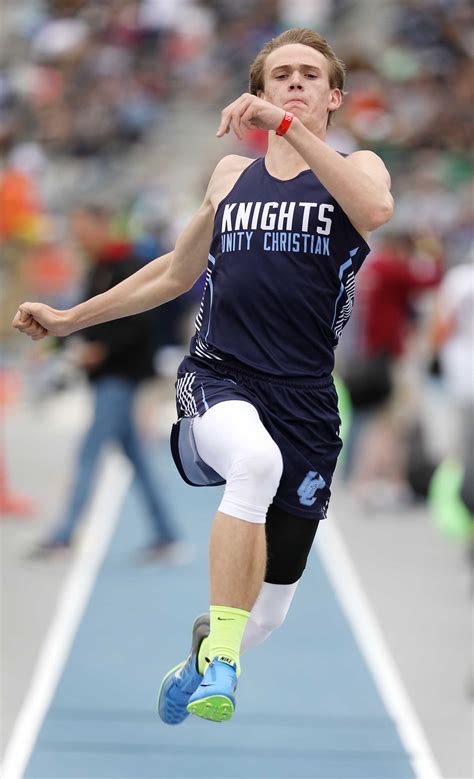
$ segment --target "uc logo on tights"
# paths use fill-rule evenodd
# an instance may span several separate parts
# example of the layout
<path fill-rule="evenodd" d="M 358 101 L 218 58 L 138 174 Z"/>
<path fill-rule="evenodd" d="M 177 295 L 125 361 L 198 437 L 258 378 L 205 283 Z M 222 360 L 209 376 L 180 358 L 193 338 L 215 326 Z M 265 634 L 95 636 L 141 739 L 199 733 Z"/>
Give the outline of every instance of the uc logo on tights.
<path fill-rule="evenodd" d="M 300 504 L 306 506 L 312 506 L 316 500 L 315 493 L 327 484 L 320 474 L 314 471 L 309 471 L 304 478 L 297 491 Z"/>

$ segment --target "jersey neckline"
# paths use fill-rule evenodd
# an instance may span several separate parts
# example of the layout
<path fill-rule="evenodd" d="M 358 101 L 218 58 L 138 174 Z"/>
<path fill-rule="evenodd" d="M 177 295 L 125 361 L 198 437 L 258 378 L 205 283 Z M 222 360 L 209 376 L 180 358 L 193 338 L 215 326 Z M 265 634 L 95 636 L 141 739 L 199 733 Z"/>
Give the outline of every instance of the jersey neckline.
<path fill-rule="evenodd" d="M 282 183 L 287 183 L 295 181 L 302 176 L 313 171 L 308 166 L 308 168 L 301 171 L 295 176 L 288 179 L 281 179 L 277 177 L 272 175 L 268 170 L 265 160 L 265 156 L 260 158 L 262 163 L 263 169 L 267 176 L 271 179 L 277 182 Z"/>

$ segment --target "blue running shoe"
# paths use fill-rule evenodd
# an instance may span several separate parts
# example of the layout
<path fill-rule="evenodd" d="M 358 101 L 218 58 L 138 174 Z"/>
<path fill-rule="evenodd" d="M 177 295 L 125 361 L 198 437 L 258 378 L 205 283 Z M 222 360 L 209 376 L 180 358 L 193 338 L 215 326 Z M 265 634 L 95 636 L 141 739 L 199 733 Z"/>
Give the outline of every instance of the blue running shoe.
<path fill-rule="evenodd" d="M 194 622 L 192 634 L 192 644 L 189 656 L 183 661 L 168 672 L 162 680 L 158 696 L 158 714 L 164 723 L 171 725 L 179 724 L 190 715 L 186 708 L 191 695 L 195 692 L 203 679 L 197 668 L 197 664 L 199 649 L 202 642 L 209 634 L 210 630 L 209 614 L 201 614 Z"/>
<path fill-rule="evenodd" d="M 229 720 L 235 709 L 235 693 L 237 685 L 237 668 L 235 663 L 226 662 L 221 658 L 215 658 L 209 663 L 202 681 L 190 698 L 187 707 L 187 712 L 209 720 L 219 722 Z"/>

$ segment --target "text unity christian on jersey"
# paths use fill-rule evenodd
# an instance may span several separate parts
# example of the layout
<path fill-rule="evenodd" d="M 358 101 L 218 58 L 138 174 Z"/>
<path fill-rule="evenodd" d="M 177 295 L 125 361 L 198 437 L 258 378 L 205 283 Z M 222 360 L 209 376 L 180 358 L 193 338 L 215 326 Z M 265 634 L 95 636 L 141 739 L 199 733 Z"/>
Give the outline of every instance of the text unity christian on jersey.
<path fill-rule="evenodd" d="M 334 213 L 334 204 L 299 201 L 274 202 L 251 201 L 247 202 L 225 204 L 222 217 L 222 252 L 236 251 L 251 251 L 252 241 L 256 230 L 263 232 L 263 250 L 268 251 L 286 251 L 330 255 L 329 240 L 333 219 L 328 215 Z"/>

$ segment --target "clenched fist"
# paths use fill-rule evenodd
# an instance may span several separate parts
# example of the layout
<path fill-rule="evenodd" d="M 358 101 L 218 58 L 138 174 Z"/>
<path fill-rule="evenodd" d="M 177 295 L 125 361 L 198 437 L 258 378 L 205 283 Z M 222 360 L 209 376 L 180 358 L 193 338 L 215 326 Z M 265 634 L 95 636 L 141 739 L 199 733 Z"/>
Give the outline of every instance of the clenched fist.
<path fill-rule="evenodd" d="M 257 128 L 267 130 L 276 130 L 280 124 L 286 112 L 283 109 L 249 93 L 245 93 L 236 100 L 225 108 L 221 113 L 221 122 L 216 133 L 217 137 L 221 137 L 230 131 L 231 127 L 239 139 L 243 139 L 242 125 L 249 129 L 253 129 Z"/>
<path fill-rule="evenodd" d="M 65 336 L 74 331 L 71 325 L 68 321 L 68 311 L 62 311 L 54 309 L 45 304 L 25 302 L 21 304 L 12 322 L 12 326 L 31 338 L 36 341 L 41 339 L 49 335 L 54 336 Z"/>

